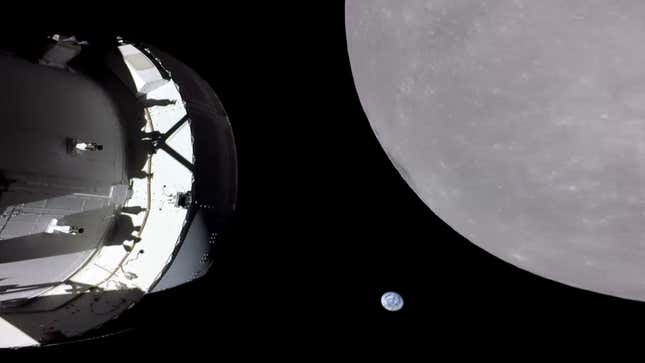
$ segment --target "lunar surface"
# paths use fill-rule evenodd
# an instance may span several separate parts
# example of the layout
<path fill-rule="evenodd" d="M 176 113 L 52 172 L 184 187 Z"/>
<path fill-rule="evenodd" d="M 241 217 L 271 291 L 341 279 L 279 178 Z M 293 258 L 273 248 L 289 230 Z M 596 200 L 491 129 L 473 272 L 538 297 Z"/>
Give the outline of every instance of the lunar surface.
<path fill-rule="evenodd" d="M 489 0 L 351 0 L 346 2 L 347 39 L 354 79 L 364 110 L 379 140 L 403 177 L 436 215 L 469 240 L 498 257 L 530 272 L 576 287 L 620 297 L 645 301 L 645 10 L 645 2 L 638 0 L 609 1 L 591 0 Z"/>
<path fill-rule="evenodd" d="M 383 294 L 381 298 L 381 303 L 384 308 L 389 311 L 396 311 L 400 310 L 403 306 L 404 302 L 402 297 L 398 293 L 394 292 L 388 292 Z"/>

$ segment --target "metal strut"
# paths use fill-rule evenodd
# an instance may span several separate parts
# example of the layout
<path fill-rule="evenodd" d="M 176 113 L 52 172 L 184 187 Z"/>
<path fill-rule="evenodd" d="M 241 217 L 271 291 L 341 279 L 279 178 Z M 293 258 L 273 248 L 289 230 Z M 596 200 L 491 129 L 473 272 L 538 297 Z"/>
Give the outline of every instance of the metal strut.
<path fill-rule="evenodd" d="M 156 131 L 144 134 L 143 141 L 148 143 L 150 148 L 153 153 L 160 149 L 164 150 L 168 154 L 178 162 L 192 172 L 194 172 L 194 166 L 191 162 L 187 160 L 171 147 L 166 142 L 181 126 L 189 120 L 188 114 L 186 115 L 174 125 L 165 133 L 163 133 Z"/>

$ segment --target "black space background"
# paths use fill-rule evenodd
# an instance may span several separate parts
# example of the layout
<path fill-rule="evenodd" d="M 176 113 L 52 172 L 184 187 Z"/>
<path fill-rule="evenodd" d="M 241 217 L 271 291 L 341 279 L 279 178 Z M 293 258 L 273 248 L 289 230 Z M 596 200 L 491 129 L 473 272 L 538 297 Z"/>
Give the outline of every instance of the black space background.
<path fill-rule="evenodd" d="M 455 341 L 464 347 L 488 337 L 503 343 L 507 338 L 532 339 L 546 345 L 553 336 L 569 338 L 583 333 L 600 334 L 644 326 L 643 304 L 566 287 L 515 268 L 477 248 L 441 221 L 420 201 L 395 170 L 380 147 L 363 112 L 353 84 L 345 40 L 343 1 L 320 1 L 298 6 L 234 2 L 217 2 L 199 6 L 187 3 L 116 8 L 68 9 L 40 14 L 44 23 L 30 15 L 30 22 L 46 29 L 120 35 L 153 44 L 188 64 L 210 82 L 227 110 L 236 134 L 239 157 L 240 180 L 238 217 L 226 237 L 217 247 L 216 264 L 206 278 L 164 294 L 147 298 L 110 329 L 128 329 L 125 333 L 104 339 L 45 348 L 46 353 L 135 349 L 145 352 L 199 352 L 218 357 L 226 352 L 263 354 L 265 346 L 277 351 L 289 351 L 302 346 L 327 350 L 365 340 L 378 351 L 396 343 L 386 341 L 388 337 L 418 337 L 429 351 Z M 395 289 L 405 297 L 405 308 L 397 313 L 386 312 L 379 303 L 381 293 Z M 2 35 L 10 37 L 15 27 Z M 120 11 L 126 17 L 115 20 Z"/>

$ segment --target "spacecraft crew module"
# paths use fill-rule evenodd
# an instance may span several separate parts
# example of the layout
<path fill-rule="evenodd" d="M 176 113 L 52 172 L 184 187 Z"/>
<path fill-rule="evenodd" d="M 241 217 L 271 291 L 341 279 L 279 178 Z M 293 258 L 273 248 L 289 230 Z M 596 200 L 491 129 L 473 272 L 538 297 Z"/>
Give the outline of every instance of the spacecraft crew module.
<path fill-rule="evenodd" d="M 167 54 L 148 45 L 129 42 L 121 38 L 84 41 L 73 36 L 51 35 L 30 43 L 0 48 L 0 207 L 0 348 L 38 346 L 64 341 L 87 333 L 118 317 L 147 294 L 172 288 L 203 276 L 212 264 L 211 249 L 235 209 L 237 189 L 237 164 L 233 133 L 224 109 L 212 88 L 189 67 Z"/>

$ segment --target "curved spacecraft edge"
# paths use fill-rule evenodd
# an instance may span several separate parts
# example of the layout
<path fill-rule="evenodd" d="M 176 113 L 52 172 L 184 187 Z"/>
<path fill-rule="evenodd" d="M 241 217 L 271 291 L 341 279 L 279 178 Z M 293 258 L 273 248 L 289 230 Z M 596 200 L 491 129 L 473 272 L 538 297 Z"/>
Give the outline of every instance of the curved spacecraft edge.
<path fill-rule="evenodd" d="M 0 48 L 0 117 L 3 131 L 0 135 L 0 348 L 15 348 L 61 342 L 84 334 L 117 317 L 147 294 L 172 288 L 203 276 L 212 264 L 212 249 L 235 210 L 237 191 L 237 164 L 234 137 L 226 112 L 212 88 L 189 67 L 159 49 L 117 38 L 112 41 L 84 41 L 72 36 L 53 35 L 25 46 Z"/>

